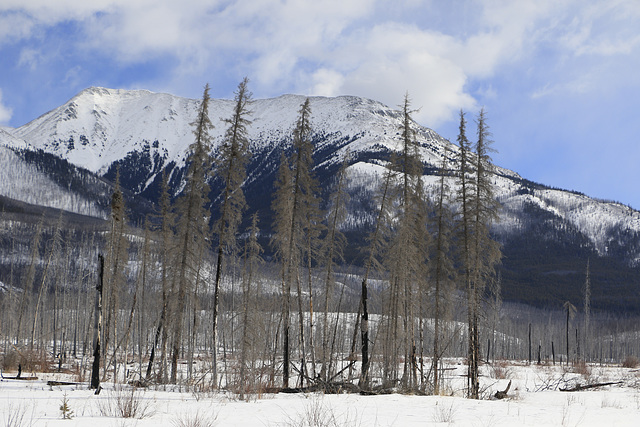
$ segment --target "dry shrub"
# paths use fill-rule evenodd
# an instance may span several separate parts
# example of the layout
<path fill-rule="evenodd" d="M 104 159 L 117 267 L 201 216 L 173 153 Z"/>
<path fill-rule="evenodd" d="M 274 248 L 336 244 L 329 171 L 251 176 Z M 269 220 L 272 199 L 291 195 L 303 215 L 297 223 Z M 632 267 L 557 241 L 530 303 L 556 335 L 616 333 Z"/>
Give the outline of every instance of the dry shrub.
<path fill-rule="evenodd" d="M 432 415 L 432 419 L 434 423 L 444 423 L 451 424 L 455 422 L 456 415 L 457 411 L 457 406 L 455 406 L 455 401 L 453 401 L 448 405 L 442 401 L 438 401 L 434 407 L 434 411 Z"/>
<path fill-rule="evenodd" d="M 14 371 L 18 369 L 18 364 L 21 363 L 19 353 L 15 351 L 11 351 L 3 355 L 2 360 L 2 369 L 6 371 Z"/>
<path fill-rule="evenodd" d="M 35 425 L 35 405 L 32 401 L 24 399 L 16 402 L 10 401 L 5 407 L 6 411 L 3 418 L 4 424 L 7 427 L 30 427 Z"/>
<path fill-rule="evenodd" d="M 21 365 L 23 374 L 30 372 L 53 372 L 53 360 L 50 354 L 44 351 L 33 351 L 24 351 L 20 352 L 16 351 L 12 351 L 4 355 L 2 362 L 2 366 L 3 370 L 14 371 L 18 371 L 18 366 Z"/>
<path fill-rule="evenodd" d="M 74 362 L 70 370 L 74 377 L 76 382 L 84 382 L 86 373 L 85 368 L 83 363 Z"/>
<path fill-rule="evenodd" d="M 205 412 L 201 412 L 198 410 L 192 413 L 184 413 L 178 416 L 172 420 L 173 426 L 178 427 L 214 427 L 217 416 L 212 410 L 210 413 Z"/>
<path fill-rule="evenodd" d="M 625 368 L 629 368 L 633 369 L 637 368 L 640 364 L 640 360 L 635 356 L 627 356 L 621 365 Z"/>
<path fill-rule="evenodd" d="M 578 361 L 573 364 L 571 372 L 581 375 L 584 379 L 588 379 L 590 378 L 592 374 L 591 367 L 584 361 Z"/>
<path fill-rule="evenodd" d="M 353 414 L 338 414 L 332 406 L 325 402 L 322 395 L 312 395 L 308 402 L 304 406 L 303 410 L 297 413 L 293 416 L 287 416 L 288 420 L 283 425 L 287 427 L 331 427 L 354 426 L 359 426 L 362 424 L 358 421 L 357 413 Z"/>
<path fill-rule="evenodd" d="M 505 360 L 500 360 L 491 365 L 491 369 L 489 373 L 490 377 L 496 379 L 511 379 L 513 374 L 512 370 L 509 365 L 509 362 Z"/>
<path fill-rule="evenodd" d="M 144 395 L 144 390 L 133 387 L 126 388 L 122 387 L 109 392 L 106 398 L 98 401 L 98 407 L 101 414 L 107 417 L 142 419 L 153 415 L 155 411 L 150 400 L 146 399 Z"/>

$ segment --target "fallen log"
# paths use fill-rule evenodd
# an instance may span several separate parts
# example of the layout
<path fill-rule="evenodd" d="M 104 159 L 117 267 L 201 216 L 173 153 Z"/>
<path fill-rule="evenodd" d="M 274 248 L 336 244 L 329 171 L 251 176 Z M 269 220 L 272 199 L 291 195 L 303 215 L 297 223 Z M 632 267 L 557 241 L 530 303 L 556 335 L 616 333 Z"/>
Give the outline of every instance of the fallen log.
<path fill-rule="evenodd" d="M 586 390 L 588 389 L 600 387 L 612 385 L 622 384 L 622 380 L 617 382 L 613 382 L 599 383 L 592 384 L 582 385 L 579 384 L 573 387 L 569 388 L 561 388 L 558 390 L 565 392 L 572 392 Z"/>
<path fill-rule="evenodd" d="M 25 377 L 17 377 L 19 376 L 8 377 L 2 376 L 2 379 L 20 380 L 23 381 L 31 381 L 38 380 L 38 378 L 37 376 Z"/>
<path fill-rule="evenodd" d="M 510 380 L 505 390 L 501 391 L 497 391 L 494 395 L 495 398 L 500 400 L 505 398 L 509 396 L 507 394 L 511 386 L 512 382 L 511 380 Z"/>
<path fill-rule="evenodd" d="M 47 381 L 47 383 L 48 386 L 71 386 L 78 385 L 81 383 L 74 382 L 58 381 L 52 380 Z"/>

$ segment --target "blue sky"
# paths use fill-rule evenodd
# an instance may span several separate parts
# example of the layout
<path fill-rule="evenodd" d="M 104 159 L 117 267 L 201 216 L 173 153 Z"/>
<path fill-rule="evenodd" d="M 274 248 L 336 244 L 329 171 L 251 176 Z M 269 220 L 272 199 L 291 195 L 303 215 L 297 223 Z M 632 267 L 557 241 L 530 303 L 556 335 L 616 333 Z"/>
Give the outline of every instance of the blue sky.
<path fill-rule="evenodd" d="M 216 1 L 192 0 L 0 0 L 0 125 L 18 127 L 65 102 L 87 86 L 151 90 L 199 99 L 205 82 L 211 84 L 213 97 L 228 98 L 244 75 L 250 77 L 253 94 L 259 98 L 289 93 L 332 96 L 347 94 L 377 99 L 391 106 L 399 105 L 407 90 L 419 111 L 415 120 L 454 141 L 457 133 L 457 112 L 463 108 L 472 118 L 481 106 L 486 108 L 497 152 L 493 161 L 534 181 L 640 207 L 640 0 L 322 0 L 272 0 Z"/>

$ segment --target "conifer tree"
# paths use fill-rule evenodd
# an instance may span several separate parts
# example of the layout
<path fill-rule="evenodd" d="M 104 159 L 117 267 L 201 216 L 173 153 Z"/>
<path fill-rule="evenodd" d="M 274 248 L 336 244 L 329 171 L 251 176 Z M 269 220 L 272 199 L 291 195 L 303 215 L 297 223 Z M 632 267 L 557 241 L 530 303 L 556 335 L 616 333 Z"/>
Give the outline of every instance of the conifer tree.
<path fill-rule="evenodd" d="M 213 127 L 208 114 L 209 102 L 209 84 L 205 86 L 203 97 L 198 109 L 198 116 L 193 123 L 195 140 L 189 147 L 188 167 L 185 188 L 177 203 L 177 208 L 179 215 L 177 238 L 178 244 L 177 251 L 178 257 L 175 269 L 175 308 L 172 312 L 172 343 L 170 383 L 177 383 L 177 372 L 178 358 L 182 341 L 183 327 L 187 295 L 194 287 L 208 233 L 208 214 L 205 208 L 208 199 L 209 187 L 207 180 L 211 164 L 210 155 L 211 138 L 209 133 Z"/>
<path fill-rule="evenodd" d="M 471 145 L 466 135 L 466 121 L 464 112 L 460 111 L 460 118 L 459 131 L 457 139 L 458 145 L 458 178 L 457 182 L 458 190 L 459 218 L 458 222 L 459 248 L 464 290 L 467 294 L 467 316 L 468 338 L 468 349 L 467 353 L 468 361 L 467 392 L 470 398 L 472 394 L 472 383 L 475 384 L 472 360 L 474 342 L 472 341 L 473 333 L 472 327 L 473 323 L 473 299 L 471 272 L 472 268 L 472 255 L 471 251 L 472 245 L 472 227 L 471 198 L 474 183 L 472 177 L 473 170 L 471 160 Z"/>
<path fill-rule="evenodd" d="M 275 198 L 272 208 L 275 214 L 274 235 L 273 243 L 281 266 L 283 301 L 283 387 L 289 387 L 290 359 L 290 333 L 289 318 L 291 307 L 291 286 L 295 283 L 298 293 L 298 308 L 300 320 L 301 368 L 302 377 L 306 376 L 305 367 L 304 332 L 302 322 L 300 278 L 300 269 L 303 259 L 303 252 L 307 246 L 307 238 L 312 226 L 309 220 L 312 216 L 312 212 L 318 205 L 316 194 L 317 183 L 312 173 L 313 161 L 312 131 L 310 121 L 311 111 L 308 97 L 301 106 L 293 136 L 293 149 L 291 165 L 283 154 L 276 184 Z"/>
<path fill-rule="evenodd" d="M 460 112 L 460 130 L 458 138 L 459 148 L 459 172 L 458 177 L 460 213 L 460 247 L 462 267 L 468 302 L 468 397 L 479 399 L 479 361 L 480 353 L 479 330 L 479 318 L 480 304 L 484 289 L 495 271 L 495 265 L 499 262 L 501 255 L 499 244 L 490 237 L 490 225 L 497 220 L 499 204 L 495 198 L 492 179 L 493 169 L 489 152 L 493 151 L 484 109 L 480 110 L 477 121 L 477 141 L 474 147 L 475 152 L 471 153 L 469 141 L 466 137 L 464 113 Z"/>
<path fill-rule="evenodd" d="M 434 311 L 433 309 L 434 328 L 432 368 L 433 376 L 433 393 L 437 396 L 440 392 L 440 384 L 439 367 L 442 354 L 441 342 L 442 338 L 442 326 L 452 290 L 454 285 L 454 265 L 452 252 L 452 237 L 453 221 L 452 212 L 449 206 L 449 198 L 450 190 L 447 180 L 447 164 L 448 150 L 445 150 L 439 172 L 439 179 L 433 216 L 431 220 L 433 232 L 433 243 L 431 261 L 429 265 L 429 276 L 433 283 L 434 288 L 433 293 Z"/>
<path fill-rule="evenodd" d="M 296 255 L 292 249 L 293 238 L 290 234 L 293 220 L 293 184 L 290 167 L 286 155 L 282 151 L 275 187 L 275 195 L 272 207 L 275 219 L 273 225 L 274 233 L 271 243 L 274 247 L 276 256 L 280 264 L 280 271 L 282 302 L 283 370 L 283 387 L 289 387 L 290 355 L 289 336 L 290 328 L 291 290 L 290 273 L 291 269 L 290 265 L 298 262 L 292 258 Z"/>
<path fill-rule="evenodd" d="M 426 210 L 421 179 L 422 173 L 422 164 L 420 159 L 411 116 L 410 100 L 407 93 L 402 108 L 401 138 L 399 154 L 392 153 L 391 166 L 396 175 L 394 190 L 395 217 L 387 224 L 393 236 L 389 243 L 386 257 L 390 278 L 390 284 L 387 308 L 384 355 L 385 363 L 385 378 L 390 381 L 397 381 L 398 356 L 402 354 L 404 360 L 401 380 L 404 387 L 411 388 L 416 385 L 416 337 L 415 322 L 416 302 L 421 287 L 419 283 L 427 275 L 424 270 L 426 252 L 423 245 L 429 238 L 426 232 L 426 218 L 422 215 Z"/>
<path fill-rule="evenodd" d="M 224 120 L 228 127 L 218 156 L 216 160 L 216 174 L 223 182 L 223 187 L 219 202 L 220 206 L 219 218 L 214 226 L 215 233 L 218 239 L 216 272 L 214 282 L 213 325 L 213 383 L 217 384 L 217 343 L 217 330 L 220 284 L 223 272 L 224 253 L 234 253 L 236 249 L 236 235 L 246 204 L 243 191 L 241 187 L 246 177 L 246 168 L 249 158 L 249 143 L 247 129 L 251 122 L 247 117 L 250 113 L 249 109 L 252 95 L 248 88 L 248 78 L 245 77 L 239 85 L 235 93 L 234 106 L 232 117 Z"/>

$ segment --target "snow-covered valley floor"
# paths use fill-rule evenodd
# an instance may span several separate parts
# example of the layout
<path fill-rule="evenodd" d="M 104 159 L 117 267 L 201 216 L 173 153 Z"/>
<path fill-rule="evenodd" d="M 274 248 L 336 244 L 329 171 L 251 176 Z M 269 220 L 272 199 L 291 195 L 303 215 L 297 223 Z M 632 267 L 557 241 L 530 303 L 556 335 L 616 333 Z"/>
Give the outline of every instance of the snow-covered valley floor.
<path fill-rule="evenodd" d="M 56 373 L 38 374 L 39 379 L 34 381 L 7 379 L 0 380 L 0 424 L 7 426 L 164 426 L 191 427 L 232 426 L 465 426 L 640 426 L 640 370 L 613 366 L 604 367 L 597 365 L 575 368 L 502 362 L 495 366 L 484 365 L 481 384 L 484 398 L 477 401 L 463 398 L 465 365 L 456 364 L 446 371 L 445 388 L 449 396 L 425 396 L 394 394 L 371 396 L 352 394 L 327 395 L 319 394 L 264 394 L 243 400 L 227 392 L 195 393 L 183 390 L 137 389 L 105 383 L 102 392 L 96 396 L 85 384 L 70 386 L 48 386 L 47 380 L 68 381 L 71 377 Z M 572 392 L 560 391 L 573 386 L 611 382 L 618 384 Z M 507 399 L 501 400 L 491 398 L 496 391 L 505 389 L 512 380 Z M 124 418 L 118 410 L 136 409 L 143 418 Z M 66 400 L 71 419 L 63 419 L 62 405 Z"/>

